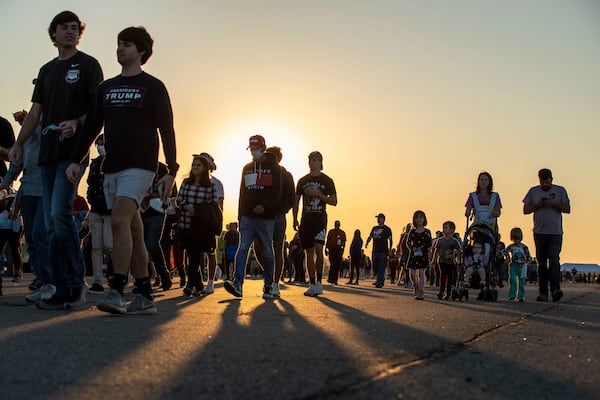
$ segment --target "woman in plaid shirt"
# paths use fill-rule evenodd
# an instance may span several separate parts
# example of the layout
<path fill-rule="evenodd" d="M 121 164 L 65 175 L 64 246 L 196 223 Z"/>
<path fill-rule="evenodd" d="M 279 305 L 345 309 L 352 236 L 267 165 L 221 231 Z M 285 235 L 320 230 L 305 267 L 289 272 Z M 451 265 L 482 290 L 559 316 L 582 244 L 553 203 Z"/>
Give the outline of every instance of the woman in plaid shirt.
<path fill-rule="evenodd" d="M 216 246 L 216 237 L 198 225 L 193 218 L 195 207 L 200 204 L 210 202 L 218 202 L 217 193 L 209 178 L 209 167 L 207 161 L 199 156 L 194 156 L 191 170 L 188 178 L 183 181 L 178 194 L 177 202 L 181 210 L 181 217 L 178 225 L 182 232 L 184 245 L 190 262 L 187 269 L 187 284 L 183 291 L 185 295 L 199 294 L 203 289 L 202 277 L 200 268 L 204 268 L 204 261 L 203 252 L 214 253 Z"/>

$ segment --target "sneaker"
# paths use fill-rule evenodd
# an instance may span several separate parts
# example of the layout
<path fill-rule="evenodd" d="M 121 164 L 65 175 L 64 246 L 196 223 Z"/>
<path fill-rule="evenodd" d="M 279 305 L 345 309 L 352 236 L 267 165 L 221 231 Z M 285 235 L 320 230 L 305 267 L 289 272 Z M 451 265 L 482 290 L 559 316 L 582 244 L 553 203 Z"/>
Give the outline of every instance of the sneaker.
<path fill-rule="evenodd" d="M 143 295 L 138 293 L 135 297 L 133 301 L 126 306 L 126 314 L 148 315 L 157 314 L 157 309 L 154 300 L 149 299 Z"/>
<path fill-rule="evenodd" d="M 50 298 L 46 300 L 41 300 L 35 304 L 39 309 L 49 310 L 57 310 L 65 308 L 65 297 L 62 295 L 55 295 Z"/>
<path fill-rule="evenodd" d="M 512 297 L 508 297 L 508 300 L 511 301 L 515 300 L 517 298 L 514 296 Z"/>
<path fill-rule="evenodd" d="M 563 293 L 562 290 L 558 289 L 552 292 L 552 300 L 553 302 L 557 302 L 563 297 Z"/>
<path fill-rule="evenodd" d="M 234 280 L 234 281 L 233 281 L 228 280 L 224 281 L 224 287 L 228 292 L 236 297 L 242 297 L 242 286 L 238 281 Z"/>
<path fill-rule="evenodd" d="M 265 284 L 263 290 L 263 299 L 273 299 L 274 297 L 272 293 L 272 286 L 268 285 Z"/>
<path fill-rule="evenodd" d="M 115 289 L 111 289 L 108 295 L 104 300 L 100 301 L 97 305 L 98 310 L 115 314 L 126 314 L 127 310 L 125 305 L 123 301 L 123 296 Z"/>
<path fill-rule="evenodd" d="M 188 296 L 191 296 L 197 293 L 197 291 L 195 287 L 193 286 L 187 286 L 183 289 L 183 293 Z"/>
<path fill-rule="evenodd" d="M 548 297 L 545 295 L 538 295 L 536 299 L 537 302 L 546 302 L 548 301 Z"/>
<path fill-rule="evenodd" d="M 48 300 L 55 294 L 56 290 L 55 286 L 51 284 L 46 284 L 41 287 L 34 292 L 29 294 L 25 296 L 26 301 L 30 303 L 36 303 L 42 300 Z"/>
<path fill-rule="evenodd" d="M 170 276 L 164 276 L 166 277 L 162 278 L 162 282 L 161 287 L 163 291 L 168 291 L 172 286 L 172 281 L 170 278 Z"/>
<path fill-rule="evenodd" d="M 524 300 L 525 299 L 521 298 L 517 300 L 520 302 L 524 302 Z"/>
<path fill-rule="evenodd" d="M 89 292 L 94 293 L 104 293 L 104 286 L 99 283 L 95 282 L 88 290 Z"/>
<path fill-rule="evenodd" d="M 315 290 L 315 285 L 311 284 L 310 283 L 309 287 L 304 293 L 305 296 L 316 297 L 317 295 L 316 291 Z"/>
<path fill-rule="evenodd" d="M 68 297 L 65 303 L 65 309 L 70 310 L 79 308 L 83 306 L 86 302 L 87 286 L 82 286 L 80 287 L 71 289 L 71 293 Z"/>
<path fill-rule="evenodd" d="M 316 282 L 315 287 L 315 293 L 316 295 L 320 295 L 323 294 L 323 287 L 321 282 Z"/>
<path fill-rule="evenodd" d="M 443 296 L 443 300 L 449 300 L 451 299 L 451 295 L 450 294 L 446 294 Z"/>
<path fill-rule="evenodd" d="M 271 294 L 276 298 L 280 298 L 280 290 L 279 285 L 278 283 L 274 283 L 271 288 Z"/>
<path fill-rule="evenodd" d="M 19 275 L 17 275 L 13 277 L 12 282 L 17 282 L 21 281 L 22 277 Z"/>
<path fill-rule="evenodd" d="M 206 287 L 202 290 L 202 294 L 205 295 L 213 294 L 214 292 L 214 284 L 213 280 L 209 280 L 207 283 Z"/>

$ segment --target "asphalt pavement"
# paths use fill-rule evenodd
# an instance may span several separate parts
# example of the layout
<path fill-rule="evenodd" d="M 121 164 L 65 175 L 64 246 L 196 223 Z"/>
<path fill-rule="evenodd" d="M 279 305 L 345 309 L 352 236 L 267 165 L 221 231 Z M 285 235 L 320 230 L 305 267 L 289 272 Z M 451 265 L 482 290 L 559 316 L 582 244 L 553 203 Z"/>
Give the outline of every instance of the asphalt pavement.
<path fill-rule="evenodd" d="M 179 288 L 154 293 L 159 313 L 149 316 L 115 316 L 98 311 L 94 305 L 104 295 L 88 294 L 86 307 L 78 311 L 43 311 L 24 301 L 31 275 L 16 284 L 5 278 L 0 305 L 0 399 L 411 399 L 597 399 L 600 376 L 600 284 L 563 284 L 564 298 L 558 303 L 538 303 L 536 286 L 526 285 L 526 302 L 507 301 L 508 287 L 500 289 L 498 302 L 478 302 L 472 294 L 468 301 L 438 301 L 436 288 L 426 287 L 425 301 L 415 301 L 411 290 L 388 283 L 381 289 L 374 288 L 372 280 L 361 281 L 359 286 L 324 284 L 325 293 L 317 298 L 302 296 L 306 286 L 282 284 L 280 300 L 262 300 L 262 280 L 246 279 L 243 298 L 235 298 L 225 291 L 220 280 L 213 295 L 186 297 Z"/>

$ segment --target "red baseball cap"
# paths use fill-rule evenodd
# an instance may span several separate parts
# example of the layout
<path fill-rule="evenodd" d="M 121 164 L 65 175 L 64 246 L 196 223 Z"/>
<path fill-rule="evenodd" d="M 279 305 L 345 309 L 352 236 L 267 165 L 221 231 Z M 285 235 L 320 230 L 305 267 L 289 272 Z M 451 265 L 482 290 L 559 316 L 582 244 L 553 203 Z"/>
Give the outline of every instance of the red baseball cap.
<path fill-rule="evenodd" d="M 264 137 L 260 135 L 254 135 L 249 138 L 249 147 L 248 145 L 247 149 L 253 148 L 252 149 L 262 148 L 266 146 Z"/>

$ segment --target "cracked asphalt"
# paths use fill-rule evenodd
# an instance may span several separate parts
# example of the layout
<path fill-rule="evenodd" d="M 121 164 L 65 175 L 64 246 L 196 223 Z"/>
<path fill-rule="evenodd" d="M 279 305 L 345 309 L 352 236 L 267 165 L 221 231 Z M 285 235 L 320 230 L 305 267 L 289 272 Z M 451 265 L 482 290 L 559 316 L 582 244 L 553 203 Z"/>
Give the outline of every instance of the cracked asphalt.
<path fill-rule="evenodd" d="M 469 399 L 596 399 L 600 369 L 600 284 L 563 284 L 564 297 L 560 303 L 512 302 L 506 300 L 507 288 L 500 289 L 498 302 L 464 301 L 437 301 L 435 288 L 426 287 L 426 301 L 414 301 L 411 291 L 388 283 L 381 289 L 374 288 L 371 280 L 361 281 L 359 286 L 325 286 L 325 295 L 315 298 L 302 296 L 306 286 L 281 285 L 281 300 L 262 300 L 262 280 L 249 278 L 244 285 L 244 296 L 240 299 L 227 294 L 219 280 L 213 295 L 184 297 L 180 288 L 155 292 L 158 314 L 151 316 L 115 316 L 98 311 L 94 305 L 103 295 L 88 294 L 86 307 L 78 311 L 44 311 L 24 302 L 30 275 L 17 284 L 4 279 L 4 294 L 0 299 L 0 343 L 4 352 L 0 360 L 1 399 L 71 399 L 75 398 L 150 399 Z M 526 298 L 534 299 L 537 293 L 533 285 L 526 286 Z"/>

